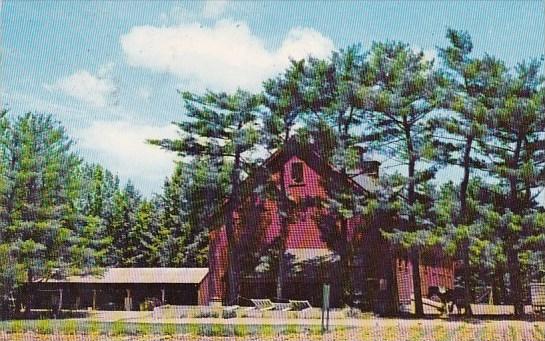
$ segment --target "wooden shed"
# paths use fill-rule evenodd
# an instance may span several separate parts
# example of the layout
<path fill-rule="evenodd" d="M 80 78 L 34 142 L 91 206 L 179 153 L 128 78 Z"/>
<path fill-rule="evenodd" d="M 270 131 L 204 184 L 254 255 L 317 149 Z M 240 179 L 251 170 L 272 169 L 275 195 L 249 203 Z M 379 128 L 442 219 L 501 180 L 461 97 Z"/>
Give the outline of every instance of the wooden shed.
<path fill-rule="evenodd" d="M 101 275 L 72 276 L 62 279 L 50 279 L 32 284 L 34 308 L 55 309 L 86 309 L 91 308 L 101 310 L 132 310 L 149 309 L 151 305 L 171 304 L 176 305 L 197 305 L 208 301 L 207 294 L 207 286 L 208 268 L 107 268 Z"/>

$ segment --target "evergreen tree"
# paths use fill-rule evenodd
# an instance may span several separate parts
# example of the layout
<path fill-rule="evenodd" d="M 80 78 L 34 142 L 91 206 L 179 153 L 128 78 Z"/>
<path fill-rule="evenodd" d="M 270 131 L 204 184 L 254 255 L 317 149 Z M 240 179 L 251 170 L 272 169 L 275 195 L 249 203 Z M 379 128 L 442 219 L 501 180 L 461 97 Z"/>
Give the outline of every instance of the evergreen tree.
<path fill-rule="evenodd" d="M 83 164 L 78 173 L 80 192 L 77 206 L 80 217 L 78 238 L 78 242 L 75 250 L 79 255 L 79 260 L 82 264 L 82 268 L 86 268 L 86 272 L 93 272 L 108 264 L 108 253 L 112 246 L 113 236 L 108 234 L 108 227 L 111 221 L 113 197 L 114 193 L 119 190 L 118 179 L 110 172 L 99 165 L 89 164 Z M 89 257 L 89 253 L 94 253 L 94 257 Z"/>
<path fill-rule="evenodd" d="M 464 173 L 458 191 L 457 203 L 458 201 L 457 213 L 452 222 L 445 222 L 452 228 L 453 236 L 459 245 L 460 255 L 464 263 L 464 270 L 463 274 L 465 289 L 466 314 L 471 316 L 471 268 L 469 251 L 472 241 L 479 238 L 480 224 L 474 224 L 475 216 L 471 214 L 468 205 L 468 188 L 472 171 L 484 168 L 483 159 L 483 154 L 479 147 L 487 138 L 488 129 L 487 124 L 487 119 L 496 108 L 502 89 L 502 82 L 506 69 L 503 63 L 489 56 L 479 59 L 470 56 L 473 48 L 471 38 L 467 32 L 448 29 L 447 36 L 451 45 L 439 51 L 444 65 L 443 75 L 446 80 L 443 107 L 450 110 L 446 115 L 437 118 L 432 122 L 436 127 L 437 148 L 441 151 L 443 161 L 449 164 L 460 167 Z"/>
<path fill-rule="evenodd" d="M 305 74 L 307 67 L 305 60 L 294 61 L 286 71 L 275 78 L 269 79 L 264 84 L 265 91 L 264 95 L 265 105 L 269 108 L 269 113 L 265 120 L 266 144 L 271 149 L 287 148 L 294 131 L 295 126 L 308 106 L 308 98 L 305 98 L 306 94 Z M 295 208 L 288 196 L 286 181 L 285 167 L 281 167 L 279 179 L 280 185 L 278 190 L 275 185 L 275 196 L 278 202 L 278 212 L 281 226 L 278 244 L 278 253 L 277 290 L 276 295 L 278 299 L 283 299 L 284 276 L 286 271 L 285 257 L 286 243 L 289 231 L 290 219 Z"/>
<path fill-rule="evenodd" d="M 12 126 L 10 137 L 10 167 L 13 178 L 13 183 L 3 200 L 6 204 L 7 211 L 7 223 L 2 238 L 9 246 L 18 270 L 25 273 L 26 290 L 31 290 L 31 283 L 40 278 L 47 278 L 58 272 L 65 274 L 75 270 L 71 252 L 77 219 L 75 201 L 77 197 L 77 171 L 80 161 L 78 157 L 70 151 L 71 141 L 66 135 L 63 128 L 49 116 L 28 113 L 17 118 Z M 27 312 L 31 308 L 32 291 L 27 291 Z"/>
<path fill-rule="evenodd" d="M 536 200 L 537 195 L 536 191 L 545 185 L 545 172 L 543 166 L 545 162 L 545 107 L 544 76 L 540 73 L 541 61 L 533 60 L 521 63 L 516 68 L 515 73 L 506 78 L 506 92 L 499 109 L 493 115 L 490 122 L 492 139 L 483 147 L 489 157 L 487 167 L 490 175 L 499 181 L 503 193 L 507 198 L 503 207 L 496 207 L 489 217 L 503 246 L 506 257 L 512 301 L 515 306 L 515 314 L 519 316 L 524 314 L 521 257 L 525 251 L 533 248 L 542 249 L 544 244 L 545 227 L 543 213 L 539 212 Z"/>
<path fill-rule="evenodd" d="M 361 174 L 362 151 L 361 136 L 357 133 L 367 113 L 365 99 L 361 91 L 369 72 L 361 47 L 356 45 L 332 54 L 331 60 L 311 60 L 307 74 L 309 86 L 305 89 L 308 106 L 306 120 L 310 126 L 314 146 L 319 148 L 324 159 L 341 173 L 343 178 L 351 178 Z M 353 187 L 345 182 L 340 183 L 335 179 L 325 178 L 323 184 L 329 194 L 329 199 L 324 203 L 333 219 L 320 217 L 320 225 L 329 225 L 330 220 L 336 223 L 332 226 L 324 226 L 331 240 L 332 247 L 340 256 L 342 278 L 340 278 L 344 291 L 343 299 L 351 303 L 353 290 L 352 279 L 350 265 L 354 255 L 356 245 L 349 242 L 348 229 L 348 220 L 362 213 L 365 196 L 354 191 Z"/>
<path fill-rule="evenodd" d="M 219 168 L 228 167 L 230 171 L 230 179 L 227 197 L 228 201 L 224 211 L 224 220 L 228 244 L 228 302 L 232 303 L 238 299 L 239 285 L 238 281 L 239 273 L 237 261 L 238 249 L 235 237 L 235 212 L 241 201 L 240 185 L 243 172 L 248 170 L 252 162 L 244 157 L 245 153 L 251 152 L 255 148 L 259 138 L 257 119 L 260 109 L 260 97 L 238 89 L 234 94 L 208 92 L 204 95 L 198 95 L 185 92 L 182 95 L 189 120 L 177 123 L 181 131 L 180 139 L 176 140 L 167 139 L 149 141 L 151 143 L 176 152 L 181 156 L 208 159 Z"/>
<path fill-rule="evenodd" d="M 429 163 L 434 151 L 431 145 L 431 135 L 428 128 L 428 121 L 434 106 L 434 92 L 436 81 L 432 63 L 425 60 L 422 52 L 416 53 L 406 44 L 395 42 L 373 43 L 369 58 L 369 64 L 371 76 L 367 78 L 364 99 L 370 106 L 370 114 L 369 135 L 365 138 L 375 141 L 373 145 L 394 160 L 399 167 L 406 167 L 406 175 L 398 174 L 391 178 L 389 206 L 399 209 L 400 229 L 395 231 L 388 236 L 396 243 L 410 245 L 409 250 L 410 258 L 413 268 L 413 288 L 415 301 L 416 315 L 423 316 L 421 282 L 419 270 L 421 249 L 427 242 L 425 241 L 430 221 L 427 215 L 429 204 L 429 180 L 433 178 L 437 168 Z"/>
<path fill-rule="evenodd" d="M 113 209 L 111 221 L 107 231 L 108 235 L 111 236 L 113 241 L 108 251 L 108 257 L 107 264 L 116 267 L 130 267 L 135 265 L 135 251 L 138 247 L 135 244 L 135 230 L 137 218 L 137 211 L 142 201 L 141 196 L 129 181 L 125 187 L 114 194 L 113 201 Z"/>

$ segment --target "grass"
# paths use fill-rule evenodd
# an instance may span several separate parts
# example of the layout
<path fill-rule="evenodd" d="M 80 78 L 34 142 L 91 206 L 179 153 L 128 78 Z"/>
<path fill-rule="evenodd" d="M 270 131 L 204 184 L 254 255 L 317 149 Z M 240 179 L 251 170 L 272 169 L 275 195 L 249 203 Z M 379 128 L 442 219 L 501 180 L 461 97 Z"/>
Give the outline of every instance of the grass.
<path fill-rule="evenodd" d="M 152 335 L 174 335 L 183 334 L 192 337 L 249 337 L 261 339 L 274 339 L 279 337 L 292 335 L 301 339 L 316 340 L 320 339 L 321 329 L 320 325 L 311 325 L 307 326 L 291 323 L 283 325 L 203 324 L 143 323 L 122 321 L 110 322 L 101 322 L 90 320 L 45 320 L 17 320 L 0 322 L 0 330 L 8 333 L 19 334 L 29 331 L 45 335 L 59 334 L 66 335 L 104 335 L 108 337 L 141 336 L 145 339 Z M 402 341 L 425 340 L 441 341 L 462 340 L 484 341 L 497 340 L 512 340 L 521 341 L 525 338 L 534 341 L 545 341 L 545 329 L 542 322 L 523 326 L 515 322 L 498 329 L 497 324 L 483 323 L 463 323 L 459 325 L 453 325 L 448 322 L 429 324 L 415 321 L 414 325 L 406 322 L 400 323 L 390 320 L 378 321 L 365 327 L 359 328 L 337 327 L 331 333 L 332 339 L 355 339 L 368 341 L 380 339 L 382 341 Z"/>

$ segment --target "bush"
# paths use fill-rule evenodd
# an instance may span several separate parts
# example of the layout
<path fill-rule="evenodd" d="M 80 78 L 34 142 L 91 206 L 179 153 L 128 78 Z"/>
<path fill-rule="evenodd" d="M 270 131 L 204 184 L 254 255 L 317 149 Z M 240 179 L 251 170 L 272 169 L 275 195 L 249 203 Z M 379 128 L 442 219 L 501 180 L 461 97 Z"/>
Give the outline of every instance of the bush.
<path fill-rule="evenodd" d="M 289 334 L 298 334 L 300 331 L 300 327 L 294 324 L 288 324 L 285 329 L 284 332 L 284 333 Z"/>
<path fill-rule="evenodd" d="M 18 320 L 14 320 L 9 324 L 9 328 L 8 328 L 10 333 L 20 333 L 24 332 L 24 325 L 23 321 Z"/>
<path fill-rule="evenodd" d="M 66 321 L 62 321 L 61 328 L 61 329 L 64 334 L 73 335 L 77 334 L 78 329 L 78 325 L 76 321 L 72 320 L 64 320 Z"/>
<path fill-rule="evenodd" d="M 259 336 L 268 337 L 272 337 L 277 335 L 277 334 L 272 325 L 262 325 L 258 327 L 258 334 Z"/>
<path fill-rule="evenodd" d="M 89 321 L 86 325 L 85 332 L 86 330 L 86 333 L 94 335 L 99 334 L 100 334 L 101 328 L 100 324 L 96 321 Z"/>
<path fill-rule="evenodd" d="M 177 328 L 175 324 L 164 324 L 162 327 L 162 334 L 171 336 L 176 334 L 177 332 Z"/>
<path fill-rule="evenodd" d="M 233 330 L 234 337 L 235 336 L 240 337 L 244 337 L 249 335 L 250 333 L 249 329 L 247 325 L 234 325 Z"/>
<path fill-rule="evenodd" d="M 136 325 L 136 334 L 139 335 L 148 335 L 152 334 L 152 324 L 146 323 L 138 323 L 140 324 Z"/>
<path fill-rule="evenodd" d="M 110 330 L 110 335 L 117 336 L 121 335 L 125 335 L 127 332 L 127 328 L 126 324 L 122 321 L 116 321 L 112 323 Z"/>
<path fill-rule="evenodd" d="M 47 335 L 53 333 L 53 327 L 51 321 L 51 320 L 46 319 L 44 320 L 38 320 L 36 324 L 36 332 L 39 334 Z"/>

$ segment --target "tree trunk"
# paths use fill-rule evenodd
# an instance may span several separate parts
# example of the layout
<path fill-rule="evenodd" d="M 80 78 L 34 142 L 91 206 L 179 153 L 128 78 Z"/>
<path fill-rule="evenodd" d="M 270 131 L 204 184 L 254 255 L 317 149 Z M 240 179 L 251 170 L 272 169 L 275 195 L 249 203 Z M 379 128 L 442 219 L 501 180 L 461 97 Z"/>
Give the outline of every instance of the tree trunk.
<path fill-rule="evenodd" d="M 228 204 L 228 208 L 226 216 L 226 232 L 228 244 L 228 304 L 235 304 L 238 299 L 239 290 L 238 275 L 238 249 L 235 234 L 235 226 L 234 222 L 235 218 L 235 213 L 238 206 L 240 193 L 240 152 L 238 149 L 235 153 L 235 159 L 233 169 L 231 175 L 232 190 L 230 199 Z"/>
<path fill-rule="evenodd" d="M 471 159 L 470 159 L 473 137 L 469 136 L 467 140 L 464 152 L 463 163 L 464 173 L 462 181 L 460 185 L 460 216 L 459 223 L 466 225 L 469 223 L 469 219 L 467 209 L 467 199 L 470 173 Z M 462 255 L 464 266 L 463 276 L 464 286 L 464 298 L 465 312 L 466 316 L 472 316 L 471 303 L 472 298 L 471 291 L 471 273 L 470 266 L 469 243 L 470 242 L 467 237 L 462 244 Z"/>
<path fill-rule="evenodd" d="M 346 218 L 341 218 L 341 239 L 340 255 L 341 275 L 339 279 L 341 280 L 342 296 L 343 303 L 349 305 L 353 303 L 353 290 L 350 270 L 349 265 L 351 254 L 349 247 L 347 238 L 348 222 Z"/>
<path fill-rule="evenodd" d="M 280 203 L 279 208 L 281 228 L 280 237 L 279 263 L 277 277 L 277 281 L 276 294 L 278 299 L 283 299 L 284 294 L 283 289 L 285 270 L 285 255 L 287 239 L 289 234 L 289 200 L 287 192 L 286 183 L 285 164 L 282 164 L 280 171 Z M 286 149 L 289 138 L 289 129 L 286 129 L 282 148 Z"/>
<path fill-rule="evenodd" d="M 515 316 L 524 316 L 524 305 L 522 299 L 522 288 L 520 268 L 520 263 L 518 255 L 518 251 L 511 247 L 508 250 L 507 255 L 509 267 L 511 296 L 512 303 L 514 304 Z"/>
<path fill-rule="evenodd" d="M 519 257 L 519 252 L 516 246 L 519 236 L 508 231 L 507 244 L 507 259 L 510 278 L 511 299 L 515 309 L 515 316 L 520 316 L 524 315 L 524 305 L 522 301 L 522 292 L 521 273 Z M 523 208 L 519 200 L 516 176 L 511 174 L 509 177 L 510 190 L 509 207 L 512 212 L 516 214 L 523 214 Z M 510 163 L 510 167 L 512 171 L 518 170 L 519 166 L 520 157 L 523 140 L 522 132 L 520 132 L 518 136 L 514 153 Z"/>
<path fill-rule="evenodd" d="M 409 156 L 408 169 L 408 190 L 407 201 L 410 211 L 408 221 L 408 230 L 413 233 L 417 230 L 415 213 L 412 210 L 416 202 L 416 185 L 415 181 L 416 165 L 416 157 L 412 140 L 410 127 L 404 117 L 404 125 L 407 147 L 407 151 Z M 413 269 L 412 273 L 414 297 L 415 301 L 415 313 L 416 317 L 424 317 L 420 271 L 420 250 L 414 247 L 410 252 L 410 257 Z"/>
<path fill-rule="evenodd" d="M 30 268 L 27 272 L 27 280 L 25 292 L 26 295 L 25 300 L 25 309 L 24 314 L 25 318 L 30 318 L 31 316 L 32 303 L 33 295 L 32 296 L 33 290 L 32 286 L 33 280 L 33 276 L 32 271 Z"/>
<path fill-rule="evenodd" d="M 464 241 L 463 246 L 463 258 L 464 268 L 463 272 L 464 288 L 464 300 L 465 316 L 472 316 L 471 301 L 472 303 L 471 284 L 471 273 L 468 241 Z"/>

